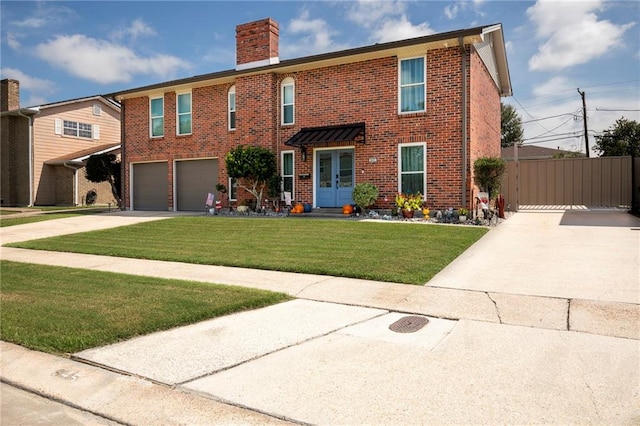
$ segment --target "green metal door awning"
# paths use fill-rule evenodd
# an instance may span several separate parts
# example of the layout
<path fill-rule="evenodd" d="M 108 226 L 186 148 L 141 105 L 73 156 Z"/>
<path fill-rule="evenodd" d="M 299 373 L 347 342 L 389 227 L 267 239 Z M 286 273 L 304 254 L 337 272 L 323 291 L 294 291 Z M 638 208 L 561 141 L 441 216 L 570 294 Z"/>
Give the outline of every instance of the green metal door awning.
<path fill-rule="evenodd" d="M 285 142 L 286 146 L 303 147 L 322 143 L 333 142 L 343 142 L 352 141 L 360 143 L 365 143 L 365 123 L 356 123 L 352 124 L 317 127 L 310 127 L 302 129 Z"/>

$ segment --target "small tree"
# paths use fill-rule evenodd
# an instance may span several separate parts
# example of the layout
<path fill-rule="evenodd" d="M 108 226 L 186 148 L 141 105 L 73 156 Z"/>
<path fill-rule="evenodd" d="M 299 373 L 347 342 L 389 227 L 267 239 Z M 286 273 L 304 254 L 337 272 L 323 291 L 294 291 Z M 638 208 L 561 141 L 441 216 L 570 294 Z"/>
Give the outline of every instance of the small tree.
<path fill-rule="evenodd" d="M 513 106 L 501 103 L 501 147 L 503 148 L 522 143 L 523 135 L 522 122 L 521 118 Z"/>
<path fill-rule="evenodd" d="M 358 206 L 362 209 L 364 214 L 366 209 L 370 206 L 374 204 L 378 197 L 379 192 L 377 187 L 370 183 L 364 182 L 366 183 L 360 183 L 355 185 L 352 195 L 352 197 L 356 204 Z"/>
<path fill-rule="evenodd" d="M 490 157 L 483 157 L 477 159 L 474 163 L 474 173 L 475 179 L 479 186 L 489 194 L 489 199 L 495 198 L 500 188 L 502 175 L 506 172 L 506 162 L 500 158 Z"/>
<path fill-rule="evenodd" d="M 599 152 L 600 156 L 627 156 L 640 157 L 640 123 L 633 120 L 629 120 L 622 117 L 616 121 L 612 127 L 604 131 L 602 135 L 595 136 L 596 142 L 594 148 L 595 151 Z"/>
<path fill-rule="evenodd" d="M 253 195 L 256 201 L 256 207 L 260 206 L 264 191 L 272 177 L 277 174 L 276 155 L 268 149 L 256 146 L 240 146 L 228 152 L 225 158 L 227 170 L 229 176 L 238 180 L 238 186 L 244 189 Z"/>
<path fill-rule="evenodd" d="M 94 183 L 109 182 L 114 199 L 119 207 L 122 208 L 121 203 L 121 163 L 114 154 L 107 153 L 103 154 L 93 155 L 87 159 L 85 167 L 85 175 L 86 179 Z"/>

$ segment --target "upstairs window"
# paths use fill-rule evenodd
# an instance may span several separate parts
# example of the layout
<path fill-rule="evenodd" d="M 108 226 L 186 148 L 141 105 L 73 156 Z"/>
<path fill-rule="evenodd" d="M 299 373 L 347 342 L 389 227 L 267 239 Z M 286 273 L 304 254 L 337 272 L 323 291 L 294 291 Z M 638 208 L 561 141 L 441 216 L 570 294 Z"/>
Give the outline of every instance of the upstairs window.
<path fill-rule="evenodd" d="M 102 111 L 102 109 L 101 104 L 98 103 L 94 103 L 92 107 L 93 115 L 100 116 Z"/>
<path fill-rule="evenodd" d="M 404 59 L 400 60 L 399 73 L 399 113 L 405 113 L 420 112 L 425 111 L 426 86 L 425 57 L 415 57 L 417 58 Z"/>
<path fill-rule="evenodd" d="M 73 121 L 63 120 L 63 134 L 66 136 L 70 136 L 86 138 L 92 138 L 92 125 Z"/>
<path fill-rule="evenodd" d="M 164 136 L 164 100 L 162 97 L 150 99 L 150 125 L 151 137 L 160 137 Z"/>
<path fill-rule="evenodd" d="M 177 95 L 177 135 L 187 135 L 192 133 L 192 104 L 191 93 L 183 93 Z"/>
<path fill-rule="evenodd" d="M 235 86 L 233 86 L 229 89 L 228 96 L 228 130 L 236 130 L 236 97 Z"/>
<path fill-rule="evenodd" d="M 399 145 L 399 192 L 407 194 L 415 194 L 419 192 L 424 196 L 425 194 L 426 178 L 425 153 L 426 145 L 423 143 L 413 143 L 411 144 L 403 144 Z"/>
<path fill-rule="evenodd" d="M 294 112 L 295 96 L 294 94 L 295 90 L 295 83 L 292 77 L 288 77 L 283 80 L 281 87 L 281 97 L 282 101 L 281 110 L 282 124 L 287 125 L 294 124 L 295 116 Z"/>

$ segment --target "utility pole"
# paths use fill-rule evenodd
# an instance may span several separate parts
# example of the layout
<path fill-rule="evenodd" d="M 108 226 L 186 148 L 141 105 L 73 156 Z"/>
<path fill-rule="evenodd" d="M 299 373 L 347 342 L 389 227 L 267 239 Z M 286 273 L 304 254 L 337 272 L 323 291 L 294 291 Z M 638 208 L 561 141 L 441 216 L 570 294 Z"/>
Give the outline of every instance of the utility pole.
<path fill-rule="evenodd" d="M 583 118 L 584 132 L 586 151 L 586 157 L 589 158 L 590 156 L 589 143 L 588 139 L 587 118 L 587 112 L 586 107 L 585 92 L 579 90 L 581 89 L 577 88 L 578 93 L 581 95 L 583 107 Z"/>

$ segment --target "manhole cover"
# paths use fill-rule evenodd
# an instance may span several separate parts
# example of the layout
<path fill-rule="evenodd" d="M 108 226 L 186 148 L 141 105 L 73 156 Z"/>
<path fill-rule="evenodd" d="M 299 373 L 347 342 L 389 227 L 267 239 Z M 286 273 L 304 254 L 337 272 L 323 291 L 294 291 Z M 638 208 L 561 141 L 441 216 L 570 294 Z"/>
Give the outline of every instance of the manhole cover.
<path fill-rule="evenodd" d="M 410 333 L 418 331 L 428 323 L 428 319 L 424 317 L 418 316 L 405 316 L 390 325 L 389 328 L 392 331 L 400 333 Z"/>

